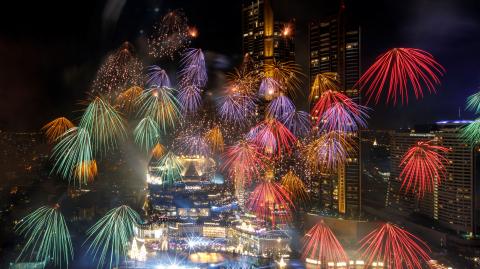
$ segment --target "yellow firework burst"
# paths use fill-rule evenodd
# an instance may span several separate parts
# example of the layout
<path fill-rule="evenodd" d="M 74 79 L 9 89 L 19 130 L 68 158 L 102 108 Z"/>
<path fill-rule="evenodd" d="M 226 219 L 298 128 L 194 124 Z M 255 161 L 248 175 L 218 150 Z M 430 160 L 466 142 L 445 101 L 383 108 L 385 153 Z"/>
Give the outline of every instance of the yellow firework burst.
<path fill-rule="evenodd" d="M 273 63 L 265 65 L 265 72 L 264 77 L 273 78 L 279 85 L 281 92 L 285 93 L 289 93 L 293 96 L 300 87 L 301 87 L 303 74 L 299 65 L 293 62 L 289 61 L 285 62 L 275 61 Z"/>
<path fill-rule="evenodd" d="M 157 143 L 152 150 L 152 155 L 155 159 L 159 159 L 165 155 L 166 151 L 165 147 L 162 144 L 158 143 Z"/>
<path fill-rule="evenodd" d="M 82 184 L 85 184 L 89 182 L 92 182 L 96 176 L 97 176 L 98 172 L 97 164 L 95 160 L 91 160 L 89 161 L 84 161 L 79 164 L 75 167 L 75 176 L 79 181 L 82 180 L 86 180 L 86 182 L 82 182 Z"/>
<path fill-rule="evenodd" d="M 121 111 L 126 114 L 131 114 L 136 108 L 136 101 L 139 97 L 142 94 L 143 90 L 142 88 L 137 86 L 133 86 L 119 94 L 115 101 L 115 106 Z"/>
<path fill-rule="evenodd" d="M 218 125 L 206 132 L 205 137 L 206 140 L 209 144 L 213 151 L 219 152 L 223 152 L 224 148 L 224 140 L 222 132 Z"/>
<path fill-rule="evenodd" d="M 307 201 L 309 199 L 309 195 L 307 189 L 304 184 L 302 180 L 292 171 L 290 171 L 282 177 L 281 182 L 282 186 L 288 191 L 289 191 L 293 199 L 291 200 L 295 200 L 297 199 L 303 202 Z"/>
<path fill-rule="evenodd" d="M 340 85 L 338 73 L 334 72 L 326 72 L 324 73 L 320 73 L 315 76 L 315 79 L 313 84 L 311 88 L 311 91 L 309 97 L 309 101 L 314 101 L 318 99 L 322 93 L 328 90 L 338 90 Z"/>
<path fill-rule="evenodd" d="M 66 131 L 73 127 L 74 127 L 74 125 L 71 121 L 64 117 L 59 117 L 46 124 L 42 127 L 42 132 L 43 130 L 45 134 L 49 143 L 53 143 L 57 141 L 57 139 L 63 135 Z"/>

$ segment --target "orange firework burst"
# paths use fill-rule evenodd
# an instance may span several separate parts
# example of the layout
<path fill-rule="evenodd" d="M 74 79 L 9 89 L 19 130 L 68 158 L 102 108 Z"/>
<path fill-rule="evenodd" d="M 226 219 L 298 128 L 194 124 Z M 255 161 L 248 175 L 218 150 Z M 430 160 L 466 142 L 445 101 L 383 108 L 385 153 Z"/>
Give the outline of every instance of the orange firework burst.
<path fill-rule="evenodd" d="M 215 126 L 206 132 L 205 137 L 205 139 L 209 144 L 212 150 L 218 152 L 223 152 L 224 148 L 224 140 L 222 132 L 219 126 Z"/>
<path fill-rule="evenodd" d="M 69 129 L 74 127 L 74 125 L 71 121 L 64 117 L 59 117 L 46 124 L 42 127 L 42 131 L 44 131 L 46 136 L 49 143 L 53 143 L 57 141 L 57 139 L 63 135 Z"/>
<path fill-rule="evenodd" d="M 256 186 L 254 190 L 249 197 L 246 204 L 247 208 L 255 214 L 259 218 L 266 221 L 270 221 L 273 226 L 280 223 L 287 223 L 291 218 L 291 211 L 294 207 L 288 191 L 278 183 L 274 182 L 269 178 L 267 178 Z"/>
<path fill-rule="evenodd" d="M 158 143 L 153 147 L 152 151 L 152 155 L 155 159 L 159 159 L 164 156 L 165 152 L 166 154 L 166 150 L 165 148 L 162 144 Z"/>
<path fill-rule="evenodd" d="M 126 114 L 131 114 L 136 108 L 136 101 L 140 96 L 142 94 L 143 90 L 142 88 L 137 86 L 133 86 L 119 94 L 115 101 L 115 106 L 121 111 Z"/>
<path fill-rule="evenodd" d="M 253 95 L 257 89 L 260 78 L 257 73 L 253 70 L 251 70 L 247 67 L 244 68 L 236 69 L 235 68 L 234 72 L 227 74 L 227 86 L 234 91 L 239 92 L 243 94 Z"/>
<path fill-rule="evenodd" d="M 447 148 L 436 145 L 432 145 L 432 141 L 419 141 L 406 152 L 401 161 L 400 167 L 403 167 L 399 177 L 402 179 L 402 188 L 405 188 L 406 192 L 412 191 L 417 193 L 418 197 L 423 197 L 424 193 L 433 191 L 435 184 L 440 184 L 441 180 L 445 178 L 446 174 L 446 170 L 445 166 L 449 161 L 440 153 L 445 153 L 451 151 Z"/>
<path fill-rule="evenodd" d="M 309 195 L 307 190 L 303 182 L 294 172 L 290 170 L 282 177 L 281 184 L 291 195 L 293 200 L 294 199 L 298 199 L 303 202 L 307 201 L 309 199 Z"/>
<path fill-rule="evenodd" d="M 293 62 L 284 62 L 274 61 L 273 63 L 265 65 L 265 77 L 271 78 L 279 84 L 280 91 L 284 93 L 291 93 L 293 96 L 300 87 L 302 82 L 301 77 L 304 76 L 299 65 Z"/>
<path fill-rule="evenodd" d="M 375 262 L 383 262 L 385 268 L 394 269 L 413 268 L 421 269 L 426 262 L 430 260 L 428 253 L 430 250 L 427 244 L 417 237 L 393 224 L 385 223 L 366 236 L 360 241 L 361 245 L 359 252 L 361 253 L 361 257 L 366 260 L 366 266 L 370 265 Z"/>
<path fill-rule="evenodd" d="M 326 72 L 324 73 L 320 73 L 315 76 L 315 79 L 313 84 L 311 88 L 311 91 L 309 95 L 309 101 L 314 101 L 320 97 L 322 93 L 327 91 L 330 90 L 334 90 L 334 91 L 338 90 L 340 86 L 340 82 L 338 80 L 338 73 L 334 72 Z"/>
<path fill-rule="evenodd" d="M 333 233 L 329 227 L 321 220 L 314 226 L 309 230 L 305 236 L 303 241 L 302 254 L 302 259 L 307 259 L 311 261 L 316 263 L 327 264 L 333 262 L 335 265 L 339 262 L 348 262 L 349 260 L 347 255 L 342 246 Z"/>
<path fill-rule="evenodd" d="M 75 167 L 75 174 L 76 178 L 80 181 L 86 179 L 86 182 L 81 182 L 80 185 L 85 184 L 89 183 L 87 182 L 92 182 L 97 174 L 98 173 L 97 164 L 95 160 L 91 160 L 89 161 L 84 161 L 79 164 Z"/>

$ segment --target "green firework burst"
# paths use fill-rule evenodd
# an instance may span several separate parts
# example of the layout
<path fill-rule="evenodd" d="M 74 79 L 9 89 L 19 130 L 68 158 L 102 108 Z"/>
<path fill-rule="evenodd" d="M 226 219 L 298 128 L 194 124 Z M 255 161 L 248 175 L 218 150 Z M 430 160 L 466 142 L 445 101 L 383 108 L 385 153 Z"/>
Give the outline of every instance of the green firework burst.
<path fill-rule="evenodd" d="M 467 98 L 467 104 L 466 109 L 471 111 L 477 114 L 480 112 L 480 91 L 476 93 L 471 95 Z"/>
<path fill-rule="evenodd" d="M 69 260 L 73 259 L 73 249 L 68 228 L 63 216 L 59 211 L 57 206 L 51 207 L 43 206 L 34 211 L 21 220 L 15 227 L 15 231 L 26 238 L 27 240 L 16 261 L 27 259 L 39 262 L 43 261 L 52 262 L 57 267 L 68 267 Z"/>
<path fill-rule="evenodd" d="M 91 136 L 92 144 L 96 152 L 102 152 L 104 153 L 116 147 L 118 140 L 124 138 L 126 135 L 124 120 L 119 112 L 111 105 L 106 101 L 100 97 L 95 97 L 86 108 L 80 122 L 79 127 L 83 128 L 88 131 Z"/>
<path fill-rule="evenodd" d="M 171 88 L 162 87 L 160 88 L 152 88 L 147 90 L 143 92 L 137 100 L 138 105 L 139 109 L 138 114 L 141 118 L 149 117 L 156 121 L 160 126 L 161 130 L 165 133 L 169 127 L 174 127 L 176 123 L 181 117 L 181 115 L 178 102 L 174 95 L 175 90 Z"/>
<path fill-rule="evenodd" d="M 93 254 L 93 259 L 98 261 L 97 268 L 103 266 L 106 262 L 110 266 L 107 268 L 118 267 L 121 258 L 126 256 L 128 248 L 128 244 L 134 236 L 134 228 L 138 225 L 141 220 L 137 212 L 132 209 L 129 206 L 123 205 L 111 210 L 96 223 L 87 231 L 88 236 L 87 241 L 91 239 L 91 242 L 87 252 Z"/>
<path fill-rule="evenodd" d="M 170 151 L 163 156 L 157 163 L 155 168 L 158 172 L 159 176 L 162 178 L 162 182 L 167 184 L 171 184 L 180 178 L 183 168 L 184 168 L 178 157 L 174 153 Z"/>
<path fill-rule="evenodd" d="M 477 118 L 476 120 L 468 124 L 461 129 L 461 137 L 467 142 L 473 144 L 478 143 L 479 140 L 480 142 L 480 118 Z"/>
<path fill-rule="evenodd" d="M 160 128 L 156 121 L 149 117 L 145 117 L 138 124 L 134 130 L 134 137 L 135 143 L 137 143 L 141 148 L 147 152 L 150 152 L 154 145 L 159 142 L 160 136 Z"/>
<path fill-rule="evenodd" d="M 75 127 L 70 129 L 63 135 L 60 140 L 55 146 L 52 153 L 52 157 L 55 161 L 51 172 L 56 172 L 64 178 L 70 180 L 74 180 L 74 185 L 82 186 L 82 185 L 87 183 L 88 178 L 91 176 L 88 171 L 79 176 L 75 177 L 74 174 L 75 166 L 92 161 L 93 157 L 91 145 L 90 134 L 83 128 Z"/>

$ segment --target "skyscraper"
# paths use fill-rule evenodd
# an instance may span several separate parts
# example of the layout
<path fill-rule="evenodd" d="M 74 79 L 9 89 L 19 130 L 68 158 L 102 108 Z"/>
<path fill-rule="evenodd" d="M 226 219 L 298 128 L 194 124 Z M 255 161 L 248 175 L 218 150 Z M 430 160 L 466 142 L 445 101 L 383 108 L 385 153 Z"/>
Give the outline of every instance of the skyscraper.
<path fill-rule="evenodd" d="M 294 30 L 294 24 L 290 22 L 283 22 L 275 18 L 271 0 L 248 0 L 244 2 L 242 9 L 243 53 L 249 55 L 255 62 L 259 66 L 271 63 L 275 60 L 283 62 L 288 61 L 295 61 Z"/>
<path fill-rule="evenodd" d="M 467 143 L 460 137 L 460 128 L 467 122 L 463 121 L 443 121 L 437 123 L 429 129 L 418 130 L 409 132 L 395 132 L 392 141 L 392 175 L 388 191 L 387 206 L 396 209 L 401 209 L 403 215 L 409 215 L 413 213 L 421 214 L 438 223 L 441 227 L 463 236 L 473 236 L 479 232 L 479 208 L 480 188 L 478 183 L 479 159 L 479 149 Z M 407 194 L 399 188 L 401 184 L 399 176 L 401 170 L 399 163 L 402 156 L 415 142 L 420 140 L 432 140 L 439 145 L 446 147 L 451 151 L 444 156 L 449 160 L 446 166 L 447 175 L 445 179 L 435 186 L 433 192 L 425 194 L 423 198 L 417 199 L 414 194 Z"/>
<path fill-rule="evenodd" d="M 356 101 L 359 101 L 359 91 L 354 86 L 360 76 L 361 34 L 359 26 L 349 22 L 344 6 L 342 3 L 338 13 L 333 16 L 310 22 L 308 34 L 309 38 L 309 85 L 312 87 L 316 76 L 321 73 L 329 72 L 333 72 L 337 73 L 337 78 L 341 84 L 341 91 Z M 361 215 L 361 169 L 360 152 L 359 148 L 350 155 L 345 166 L 340 168 L 335 174 L 323 175 L 318 178 L 313 178 L 312 186 L 321 189 L 316 199 L 320 204 L 321 210 L 325 210 L 349 217 L 357 217 Z M 360 146 L 360 133 L 354 133 L 355 139 Z M 318 98 L 318 96 L 312 100 L 312 105 Z"/>

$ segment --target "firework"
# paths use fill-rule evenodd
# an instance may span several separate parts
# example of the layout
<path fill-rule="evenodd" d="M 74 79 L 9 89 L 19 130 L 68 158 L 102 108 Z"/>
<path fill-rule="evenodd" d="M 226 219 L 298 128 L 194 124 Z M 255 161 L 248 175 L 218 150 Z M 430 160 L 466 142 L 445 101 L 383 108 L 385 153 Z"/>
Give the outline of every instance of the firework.
<path fill-rule="evenodd" d="M 188 31 L 189 35 L 192 39 L 198 37 L 199 33 L 198 34 L 198 29 L 196 27 L 192 26 L 188 28 Z"/>
<path fill-rule="evenodd" d="M 184 168 L 182 164 L 179 159 L 173 152 L 169 151 L 158 161 L 156 165 L 156 169 L 159 175 L 162 179 L 163 184 L 171 184 L 177 180 L 181 178 L 182 172 Z"/>
<path fill-rule="evenodd" d="M 259 78 L 258 74 L 251 70 L 247 62 L 246 64 L 247 66 L 244 66 L 239 69 L 235 69 L 234 72 L 227 74 L 227 85 L 230 85 L 230 88 L 234 88 L 238 92 L 248 95 L 253 95 L 258 87 Z"/>
<path fill-rule="evenodd" d="M 374 262 L 383 262 L 385 268 L 397 269 L 410 268 L 416 268 L 421 269 L 423 264 L 430 260 L 428 253 L 430 250 L 427 244 L 412 234 L 394 225 L 395 224 L 386 223 L 373 231 L 363 238 L 360 242 L 361 246 L 359 250 L 361 253 L 361 257 L 366 260 L 366 265 L 370 265 Z"/>
<path fill-rule="evenodd" d="M 196 49 L 192 48 L 185 51 L 183 55 L 181 60 L 182 68 L 179 74 L 183 85 L 193 85 L 199 88 L 203 88 L 206 84 L 208 79 L 206 69 L 204 55 L 201 49 Z"/>
<path fill-rule="evenodd" d="M 477 93 L 470 95 L 467 99 L 467 110 L 469 110 L 477 114 L 480 113 L 480 92 L 477 92 Z"/>
<path fill-rule="evenodd" d="M 292 200 L 294 200 L 298 199 L 299 201 L 306 202 L 309 198 L 308 192 L 302 180 L 292 171 L 288 171 L 287 174 L 286 174 L 282 177 L 281 184 L 290 194 L 292 198 Z"/>
<path fill-rule="evenodd" d="M 136 101 L 142 93 L 143 91 L 142 87 L 134 86 L 122 92 L 121 92 L 115 100 L 115 107 L 120 111 L 121 111 L 126 114 L 131 114 L 135 109 L 136 111 Z"/>
<path fill-rule="evenodd" d="M 262 79 L 259 89 L 259 95 L 268 99 L 278 94 L 280 90 L 280 85 L 275 79 L 270 77 L 267 77 Z"/>
<path fill-rule="evenodd" d="M 160 138 L 160 127 L 156 121 L 149 117 L 145 117 L 137 125 L 134 130 L 134 140 L 140 147 L 140 148 L 146 152 L 150 152 L 152 150 L 153 146 L 157 144 Z"/>
<path fill-rule="evenodd" d="M 174 95 L 174 89 L 168 88 L 162 87 L 164 88 L 152 88 L 147 90 L 143 92 L 139 98 L 137 99 L 137 103 L 139 108 L 138 115 L 143 118 L 149 117 L 156 121 L 160 126 L 162 131 L 165 133 L 169 127 L 173 127 L 178 120 L 179 120 L 181 116 L 178 102 Z"/>
<path fill-rule="evenodd" d="M 149 54 L 159 58 L 167 56 L 172 58 L 177 51 L 181 51 L 189 45 L 191 37 L 189 30 L 187 19 L 182 11 L 178 10 L 167 12 L 158 24 L 154 26 L 154 31 L 148 40 Z"/>
<path fill-rule="evenodd" d="M 357 131 L 361 127 L 366 127 L 366 122 L 365 120 L 368 116 L 364 107 L 359 105 L 354 107 L 358 111 L 350 111 L 348 106 L 343 103 L 336 103 L 331 107 L 325 111 L 325 112 L 316 123 L 321 123 L 320 130 L 321 131 L 329 132 L 333 131 L 344 132 L 352 132 Z"/>
<path fill-rule="evenodd" d="M 74 175 L 74 170 L 76 166 L 83 163 L 87 163 L 93 160 L 92 155 L 92 151 L 89 132 L 83 128 L 75 127 L 70 129 L 66 132 L 55 146 L 53 150 L 52 157 L 55 161 L 52 171 L 53 171 L 59 174 L 64 178 L 69 180 L 76 179 L 78 180 L 78 184 L 80 187 L 87 182 L 90 176 L 87 169 L 84 174 L 83 172 L 81 179 Z"/>
<path fill-rule="evenodd" d="M 231 91 L 219 99 L 219 105 L 217 109 L 220 116 L 223 121 L 227 122 L 231 122 L 237 125 L 244 124 L 247 119 L 252 116 L 255 110 L 255 102 L 253 98 L 249 95 L 245 94 L 239 92 Z"/>
<path fill-rule="evenodd" d="M 55 267 L 68 267 L 69 260 L 73 259 L 73 249 L 69 231 L 63 216 L 58 210 L 59 206 L 55 205 L 54 207 L 50 207 L 44 206 L 37 209 L 22 219 L 15 225 L 15 231 L 26 238 L 27 240 L 17 259 L 17 262 L 26 258 L 33 258 L 35 262 L 52 261 Z"/>
<path fill-rule="evenodd" d="M 276 97 L 271 101 L 269 103 L 267 107 L 266 112 L 268 117 L 273 117 L 278 119 L 284 117 L 289 114 L 295 111 L 295 106 L 292 101 L 288 97 L 283 94 L 280 94 L 280 95 Z"/>
<path fill-rule="evenodd" d="M 477 118 L 477 119 L 466 125 L 461 128 L 461 136 L 467 143 L 476 144 L 479 140 L 480 142 L 480 118 Z"/>
<path fill-rule="evenodd" d="M 98 172 L 97 166 L 97 162 L 94 160 L 90 160 L 92 161 L 84 161 L 78 164 L 74 169 L 74 174 L 76 178 L 79 182 L 86 179 L 86 183 L 84 180 L 83 184 L 87 185 L 86 184 L 93 181 Z"/>
<path fill-rule="evenodd" d="M 156 65 L 153 65 L 147 68 L 147 79 L 146 83 L 147 87 L 164 87 L 171 88 L 171 85 L 170 80 L 165 70 Z"/>
<path fill-rule="evenodd" d="M 285 153 L 289 153 L 297 139 L 290 131 L 287 127 L 286 127 L 279 121 L 273 118 L 267 118 L 256 126 L 252 128 L 247 137 L 262 149 L 266 154 L 271 155 L 275 155 L 278 157 Z"/>
<path fill-rule="evenodd" d="M 302 258 L 307 259 L 314 260 L 323 264 L 327 264 L 333 262 L 335 265 L 339 262 L 348 262 L 349 260 L 347 255 L 342 246 L 333 233 L 329 227 L 321 220 L 308 231 L 304 238 L 302 250 Z"/>
<path fill-rule="evenodd" d="M 79 128 L 83 128 L 89 132 L 91 139 L 92 145 L 95 151 L 104 153 L 116 147 L 118 139 L 126 138 L 126 133 L 124 125 L 124 120 L 119 112 L 105 100 L 99 97 L 95 97 L 86 108 L 79 124 Z"/>
<path fill-rule="evenodd" d="M 385 89 L 387 87 L 386 100 L 387 105 L 391 101 L 396 104 L 399 97 L 402 103 L 404 102 L 408 103 L 408 89 L 413 89 L 416 99 L 423 98 L 423 88 L 427 89 L 429 93 L 436 93 L 435 87 L 440 84 L 439 76 L 442 76 L 445 70 L 438 62 L 436 62 L 432 55 L 422 50 L 411 48 L 394 48 L 379 56 L 370 68 L 365 72 L 356 84 L 362 89 L 366 88 L 367 104 L 373 98 L 377 104 Z"/>
<path fill-rule="evenodd" d="M 45 133 L 45 135 L 47 138 L 48 143 L 54 144 L 66 131 L 74 127 L 74 124 L 66 118 L 64 117 L 59 117 L 46 124 L 42 127 L 42 129 Z"/>
<path fill-rule="evenodd" d="M 211 150 L 209 145 L 205 138 L 201 135 L 197 134 L 192 134 L 188 135 L 180 136 L 178 140 L 179 140 L 179 147 L 178 152 L 185 155 L 190 156 L 197 155 L 204 156 L 208 156 L 211 154 Z"/>
<path fill-rule="evenodd" d="M 295 110 L 285 115 L 279 119 L 294 135 L 298 137 L 307 135 L 310 132 L 311 126 L 310 114 L 306 112 L 302 111 Z"/>
<path fill-rule="evenodd" d="M 159 159 L 165 155 L 166 151 L 165 147 L 162 144 L 158 143 L 157 143 L 152 150 L 152 155 L 155 159 Z"/>
<path fill-rule="evenodd" d="M 407 192 L 409 191 L 416 192 L 420 198 L 424 193 L 433 191 L 436 184 L 440 184 L 441 180 L 446 177 L 446 170 L 445 165 L 449 162 L 442 154 L 450 151 L 449 149 L 441 146 L 432 145 L 432 141 L 419 141 L 404 154 L 400 163 L 402 170 L 399 177 L 402 179 L 402 186 Z"/>
<path fill-rule="evenodd" d="M 314 140 L 306 146 L 304 154 L 305 154 L 307 164 L 315 171 L 336 171 L 337 168 L 343 166 L 349 154 L 354 148 L 353 142 L 349 135 L 337 132 L 331 132 L 320 135 L 320 137 Z"/>
<path fill-rule="evenodd" d="M 315 78 L 309 97 L 309 101 L 313 101 L 319 98 L 323 92 L 325 92 L 329 90 L 333 90 L 336 91 L 340 89 L 340 83 L 338 80 L 338 73 L 332 72 L 327 72 L 323 73 L 320 73 L 315 76 Z"/>
<path fill-rule="evenodd" d="M 242 175 L 244 179 L 244 183 L 250 182 L 254 179 L 259 177 L 265 168 L 265 163 L 266 159 L 264 155 L 260 152 L 258 147 L 254 144 L 244 140 L 239 140 L 235 145 L 227 147 L 225 152 L 222 157 L 223 163 L 221 167 L 223 169 L 228 169 L 229 173 L 232 178 L 235 178 L 235 175 Z"/>
<path fill-rule="evenodd" d="M 91 241 L 89 246 L 87 252 L 93 254 L 93 259 L 98 261 L 97 268 L 103 267 L 108 262 L 108 268 L 118 267 L 121 258 L 126 256 L 127 252 L 127 245 L 131 240 L 134 235 L 134 228 L 140 223 L 140 218 L 136 211 L 125 205 L 123 205 L 111 210 L 90 228 L 87 232 L 88 237 L 86 241 Z"/>
<path fill-rule="evenodd" d="M 201 95 L 201 89 L 196 86 L 192 85 L 189 85 L 185 86 L 181 86 L 181 87 L 178 94 L 178 100 L 183 113 L 194 113 L 198 110 L 201 105 L 202 100 Z"/>
<path fill-rule="evenodd" d="M 255 188 L 247 200 L 246 207 L 256 215 L 260 219 L 271 222 L 273 227 L 274 226 L 279 223 L 287 223 L 291 218 L 291 211 L 294 206 L 289 194 L 280 184 L 271 181 L 268 178 L 267 180 L 260 182 Z"/>
<path fill-rule="evenodd" d="M 209 144 L 213 151 L 218 152 L 223 152 L 224 148 L 224 140 L 222 132 L 219 126 L 215 126 L 209 130 L 205 133 L 205 139 Z"/>
<path fill-rule="evenodd" d="M 111 100 L 115 100 L 119 92 L 133 86 L 138 86 L 142 84 L 142 74 L 143 66 L 140 60 L 135 55 L 133 51 L 133 47 L 130 43 L 126 42 L 119 49 L 108 55 L 106 59 L 99 69 L 93 82 L 92 89 L 92 94 L 105 96 Z"/>
<path fill-rule="evenodd" d="M 282 62 L 274 61 L 273 63 L 265 65 L 265 77 L 270 77 L 274 79 L 278 83 L 280 91 L 284 93 L 289 93 L 293 95 L 300 87 L 302 83 L 301 76 L 302 78 L 303 74 L 299 65 L 293 62 Z"/>

